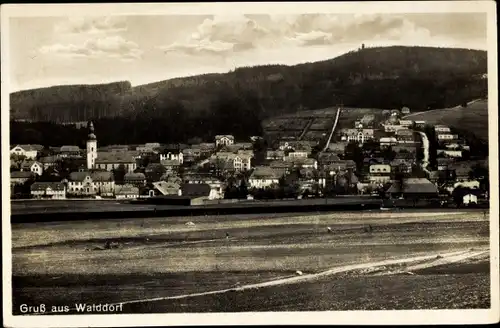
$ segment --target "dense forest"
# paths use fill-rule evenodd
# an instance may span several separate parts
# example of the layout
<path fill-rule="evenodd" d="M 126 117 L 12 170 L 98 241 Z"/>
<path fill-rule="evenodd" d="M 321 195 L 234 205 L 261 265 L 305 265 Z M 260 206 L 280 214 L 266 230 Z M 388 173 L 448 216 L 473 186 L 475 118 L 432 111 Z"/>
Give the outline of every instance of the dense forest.
<path fill-rule="evenodd" d="M 11 93 L 11 118 L 32 121 L 73 122 L 91 119 L 95 121 L 101 144 L 120 143 L 136 143 L 152 141 L 167 142 L 183 141 L 192 137 L 199 137 L 205 140 L 211 140 L 215 134 L 233 133 L 237 139 L 247 139 L 249 135 L 261 135 L 261 122 L 266 118 L 299 110 L 324 108 L 342 103 L 346 106 L 389 109 L 407 106 L 414 110 L 422 110 L 454 106 L 469 100 L 487 96 L 487 80 L 481 77 L 487 72 L 487 52 L 474 50 L 420 47 L 384 47 L 354 51 L 330 60 L 293 66 L 273 65 L 239 68 L 226 74 L 208 74 L 191 77 L 179 78 L 133 87 L 127 82 L 90 86 L 62 86 Z M 35 136 L 47 133 L 39 129 L 43 126 L 26 123 L 13 123 L 11 131 L 12 142 L 16 143 L 37 141 L 26 137 L 23 131 L 28 127 L 34 130 L 27 135 Z M 53 136 L 50 142 L 55 145 L 70 139 Z"/>

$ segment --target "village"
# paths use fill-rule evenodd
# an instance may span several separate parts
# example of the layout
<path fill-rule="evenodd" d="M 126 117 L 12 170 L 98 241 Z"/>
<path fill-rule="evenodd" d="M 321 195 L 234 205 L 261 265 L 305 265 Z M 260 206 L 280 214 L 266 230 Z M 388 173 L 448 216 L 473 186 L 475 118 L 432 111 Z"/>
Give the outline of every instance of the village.
<path fill-rule="evenodd" d="M 46 148 L 40 145 L 11 145 L 11 199 L 139 199 L 161 197 L 171 200 L 172 204 L 198 205 L 264 199 L 292 199 L 328 197 L 343 195 L 366 195 L 383 198 L 412 200 L 413 204 L 438 201 L 443 206 L 469 206 L 488 202 L 488 179 L 487 158 L 477 159 L 470 155 L 470 148 L 462 137 L 446 125 L 429 126 L 425 121 L 414 121 L 403 116 L 409 114 L 409 108 L 398 110 L 384 110 L 382 121 L 371 115 L 362 116 L 350 127 L 335 130 L 335 122 L 327 142 L 286 137 L 270 141 L 255 135 L 246 140 L 237 140 L 231 135 L 217 135 L 213 141 L 188 144 L 165 144 L 154 142 L 138 145 L 114 145 L 98 147 L 98 134 L 91 121 L 85 128 L 89 131 L 85 150 L 73 145 Z"/>

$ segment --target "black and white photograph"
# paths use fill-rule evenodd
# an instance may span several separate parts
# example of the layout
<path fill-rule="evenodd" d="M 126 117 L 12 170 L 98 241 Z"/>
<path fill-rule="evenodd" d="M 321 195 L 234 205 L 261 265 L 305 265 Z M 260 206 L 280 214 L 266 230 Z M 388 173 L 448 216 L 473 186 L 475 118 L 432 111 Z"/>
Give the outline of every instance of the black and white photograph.
<path fill-rule="evenodd" d="M 380 324 L 493 323 L 499 321 L 498 254 L 498 127 L 496 3 L 492 1 L 395 2 L 86 4 L 1 5 L 2 67 L 2 171 L 3 313 L 7 327 L 51 327 L 216 324 Z"/>

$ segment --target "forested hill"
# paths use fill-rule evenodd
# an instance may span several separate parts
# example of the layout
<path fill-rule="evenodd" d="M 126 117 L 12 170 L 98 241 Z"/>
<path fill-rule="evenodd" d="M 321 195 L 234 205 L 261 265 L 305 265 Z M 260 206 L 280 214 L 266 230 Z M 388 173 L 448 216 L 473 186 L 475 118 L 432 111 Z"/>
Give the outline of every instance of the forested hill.
<path fill-rule="evenodd" d="M 114 116 L 124 114 L 124 109 L 122 106 L 122 100 L 126 94 L 131 92 L 131 83 L 127 81 L 106 84 L 86 85 L 65 85 L 43 88 L 19 91 L 10 94 L 11 119 L 24 119 L 32 121 L 51 121 L 60 122 L 85 121 L 95 117 Z"/>
<path fill-rule="evenodd" d="M 416 110 L 451 107 L 487 95 L 487 80 L 481 77 L 487 73 L 487 55 L 485 51 L 461 49 L 395 46 L 380 48 L 368 48 L 348 53 L 330 60 L 293 66 L 275 65 L 239 68 L 226 74 L 208 74 L 168 80 L 130 88 L 128 83 L 119 83 L 117 89 L 109 85 L 86 87 L 94 90 L 89 93 L 82 92 L 74 94 L 75 86 L 69 87 L 62 86 L 21 92 L 11 95 L 13 117 L 30 120 L 77 121 L 109 117 L 102 122 L 112 121 L 109 116 L 123 123 L 113 125 L 129 129 L 128 122 L 134 120 L 150 125 L 146 131 L 131 131 L 128 136 L 137 142 L 142 142 L 142 134 L 147 133 L 169 140 L 179 139 L 183 140 L 196 134 L 203 138 L 219 133 L 234 133 L 243 136 L 258 134 L 262 120 L 268 117 L 301 110 L 329 107 L 342 103 L 347 107 L 396 108 L 406 106 Z"/>

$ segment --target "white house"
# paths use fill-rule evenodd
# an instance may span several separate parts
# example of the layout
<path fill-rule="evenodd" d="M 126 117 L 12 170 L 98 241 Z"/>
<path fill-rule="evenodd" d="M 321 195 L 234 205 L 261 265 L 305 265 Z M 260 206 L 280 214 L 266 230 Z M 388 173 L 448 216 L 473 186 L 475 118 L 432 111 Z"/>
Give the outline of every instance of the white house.
<path fill-rule="evenodd" d="M 401 126 L 406 127 L 410 127 L 413 123 L 413 121 L 411 120 L 400 120 L 399 123 Z"/>
<path fill-rule="evenodd" d="M 342 129 L 340 132 L 341 140 L 349 142 L 352 141 L 363 143 L 366 141 L 374 138 L 374 129 Z"/>
<path fill-rule="evenodd" d="M 28 144 L 26 145 L 17 145 L 13 147 L 10 151 L 10 155 L 11 154 L 19 156 L 25 156 L 27 160 L 28 159 L 36 159 L 38 154 L 43 148 L 43 146 L 39 145 L 32 145 Z"/>
<path fill-rule="evenodd" d="M 41 198 L 62 199 L 66 199 L 66 187 L 63 183 L 53 182 L 35 182 L 30 187 L 31 191 L 31 195 L 35 198 Z"/>
<path fill-rule="evenodd" d="M 442 125 L 435 125 L 434 129 L 436 133 L 447 133 L 451 132 L 450 128 L 448 126 Z"/>
<path fill-rule="evenodd" d="M 384 127 L 384 131 L 388 133 L 392 133 L 397 131 L 401 129 L 405 129 L 405 127 L 398 124 L 385 124 Z"/>
<path fill-rule="evenodd" d="M 290 152 L 288 155 L 288 157 L 293 158 L 307 158 L 308 156 L 308 152 L 304 151 L 293 151 L 295 152 Z"/>
<path fill-rule="evenodd" d="M 369 168 L 369 179 L 370 183 L 374 184 L 383 183 L 389 182 L 391 179 L 391 166 L 388 164 L 372 164 Z"/>
<path fill-rule="evenodd" d="M 398 144 L 398 140 L 394 137 L 383 137 L 379 139 L 380 145 L 381 148 L 386 147 L 393 146 Z"/>
<path fill-rule="evenodd" d="M 96 190 L 95 185 L 89 172 L 72 172 L 70 175 L 67 188 L 67 194 L 77 195 L 90 196 L 96 194 Z"/>
<path fill-rule="evenodd" d="M 91 177 L 97 194 L 103 196 L 113 196 L 115 191 L 115 186 L 114 177 L 112 172 L 104 171 L 96 171 L 91 173 Z"/>
<path fill-rule="evenodd" d="M 43 174 L 44 167 L 42 166 L 44 165 L 37 161 L 26 161 L 21 164 L 21 171 L 30 171 L 40 176 Z"/>
<path fill-rule="evenodd" d="M 473 194 L 468 194 L 464 196 L 463 197 L 463 203 L 467 205 L 472 204 L 477 204 L 478 200 L 477 201 L 477 196 Z"/>
<path fill-rule="evenodd" d="M 116 185 L 115 190 L 115 198 L 118 199 L 135 199 L 139 198 L 139 188 L 132 185 L 128 185 L 127 184 L 123 185 Z"/>
<path fill-rule="evenodd" d="M 443 154 L 447 157 L 457 158 L 461 158 L 462 156 L 462 150 L 443 149 L 438 149 L 437 152 L 438 155 Z"/>
<path fill-rule="evenodd" d="M 234 136 L 230 135 L 216 135 L 215 138 L 215 142 L 216 146 L 221 146 L 219 145 L 226 146 L 234 144 Z"/>
<path fill-rule="evenodd" d="M 454 134 L 446 133 L 439 133 L 441 134 L 437 134 L 437 137 L 438 141 L 443 141 L 454 140 L 458 139 L 458 135 Z"/>
<path fill-rule="evenodd" d="M 183 154 L 181 151 L 175 152 L 168 151 L 168 152 L 161 154 L 160 155 L 160 161 L 169 160 L 171 161 L 174 160 L 179 162 L 179 164 L 183 164 L 184 155 Z"/>
<path fill-rule="evenodd" d="M 250 187 L 255 188 L 263 188 L 271 186 L 273 184 L 279 183 L 279 175 L 272 168 L 264 166 L 260 166 L 255 168 L 251 175 L 249 179 L 249 183 Z"/>

